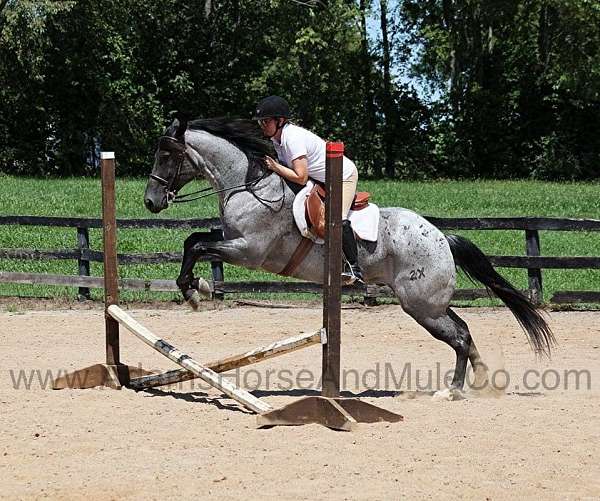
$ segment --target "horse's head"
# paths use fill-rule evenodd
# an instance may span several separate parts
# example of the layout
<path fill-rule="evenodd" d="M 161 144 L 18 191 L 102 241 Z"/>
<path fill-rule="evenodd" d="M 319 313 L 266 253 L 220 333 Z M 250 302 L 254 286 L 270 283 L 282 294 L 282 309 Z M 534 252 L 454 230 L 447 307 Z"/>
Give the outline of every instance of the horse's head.
<path fill-rule="evenodd" d="M 174 121 L 163 136 L 159 137 L 155 158 L 154 165 L 147 184 L 144 195 L 144 204 L 149 211 L 157 213 L 165 209 L 174 199 L 177 193 L 183 186 L 196 177 L 196 171 L 191 162 L 195 152 L 186 143 L 185 138 L 188 122 L 184 117 Z"/>

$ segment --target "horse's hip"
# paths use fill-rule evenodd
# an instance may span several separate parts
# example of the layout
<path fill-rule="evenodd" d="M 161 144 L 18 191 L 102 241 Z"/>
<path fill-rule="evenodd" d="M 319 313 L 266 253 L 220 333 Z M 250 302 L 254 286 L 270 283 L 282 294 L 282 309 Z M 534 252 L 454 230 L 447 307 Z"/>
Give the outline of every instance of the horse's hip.
<path fill-rule="evenodd" d="M 432 286 L 436 284 L 444 284 L 454 280 L 455 276 L 455 270 L 454 261 L 447 241 L 444 234 L 421 216 L 405 209 L 388 208 L 381 211 L 381 218 L 378 243 L 369 253 L 369 245 L 364 245 L 364 250 L 361 254 L 366 268 L 372 267 L 378 269 L 378 275 L 385 275 L 383 281 L 391 286 L 400 281 L 416 282 Z"/>

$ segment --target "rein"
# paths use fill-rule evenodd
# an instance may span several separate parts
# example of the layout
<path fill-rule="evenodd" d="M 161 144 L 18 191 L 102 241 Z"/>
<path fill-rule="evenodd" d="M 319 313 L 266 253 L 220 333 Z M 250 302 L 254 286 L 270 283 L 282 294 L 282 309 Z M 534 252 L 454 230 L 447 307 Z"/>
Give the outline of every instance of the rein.
<path fill-rule="evenodd" d="M 184 203 L 194 201 L 202 198 L 238 188 L 248 188 L 257 184 L 266 177 L 266 173 L 260 177 L 250 182 L 242 184 L 224 188 L 219 190 L 214 190 L 210 187 L 187 193 L 179 195 L 176 192 L 172 201 L 174 203 Z M 201 193 L 205 193 L 198 196 L 193 196 Z"/>

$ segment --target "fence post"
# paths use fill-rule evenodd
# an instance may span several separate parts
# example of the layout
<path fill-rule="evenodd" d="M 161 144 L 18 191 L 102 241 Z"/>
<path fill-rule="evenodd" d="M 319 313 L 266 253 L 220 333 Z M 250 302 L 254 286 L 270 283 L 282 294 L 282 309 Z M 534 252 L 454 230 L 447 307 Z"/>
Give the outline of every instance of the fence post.
<path fill-rule="evenodd" d="M 77 227 L 77 247 L 80 252 L 80 256 L 78 259 L 79 276 L 90 276 L 90 264 L 89 260 L 82 257 L 82 251 L 89 250 L 89 231 L 87 227 Z M 88 287 L 79 287 L 78 294 L 78 300 L 81 301 L 91 299 L 90 290 Z"/>
<path fill-rule="evenodd" d="M 528 287 L 530 291 L 531 300 L 536 304 L 541 304 L 543 301 L 542 272 L 540 268 L 528 268 Z M 540 256 L 540 243 L 538 230 L 525 230 L 526 238 L 526 253 L 528 257 L 536 257 Z"/>
<path fill-rule="evenodd" d="M 323 324 L 327 337 L 327 343 L 323 345 L 322 362 L 322 396 L 332 398 L 340 397 L 341 306 L 342 241 L 342 177 L 344 144 L 340 142 L 326 142 L 326 185 L 327 197 L 325 205 L 326 228 L 325 243 L 325 256 L 323 278 Z"/>
<path fill-rule="evenodd" d="M 211 267 L 212 273 L 213 283 L 218 282 L 224 282 L 224 272 L 223 265 L 222 261 L 211 261 Z M 210 233 L 213 241 L 219 241 L 223 240 L 223 233 L 221 229 L 217 228 L 211 228 Z M 215 292 L 213 295 L 213 299 L 224 300 L 224 292 Z"/>

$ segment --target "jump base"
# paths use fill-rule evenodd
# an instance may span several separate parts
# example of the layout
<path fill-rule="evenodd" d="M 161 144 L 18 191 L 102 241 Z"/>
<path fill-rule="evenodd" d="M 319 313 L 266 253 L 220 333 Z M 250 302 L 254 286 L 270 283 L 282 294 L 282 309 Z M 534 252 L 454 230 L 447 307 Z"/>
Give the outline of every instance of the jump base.
<path fill-rule="evenodd" d="M 360 400 L 352 398 L 329 398 L 318 396 L 310 396 L 298 400 L 279 409 L 264 413 L 257 417 L 257 423 L 259 427 L 307 425 L 305 424 L 318 424 L 335 430 L 346 431 L 353 431 L 358 423 L 395 422 L 403 421 L 403 416 L 386 410 Z"/>
<path fill-rule="evenodd" d="M 55 379 L 53 382 L 52 388 L 56 390 L 63 389 L 87 389 L 102 386 L 116 389 L 120 389 L 134 379 L 154 374 L 139 367 L 135 367 L 122 364 L 116 365 L 96 364 L 91 366 L 68 373 Z"/>

